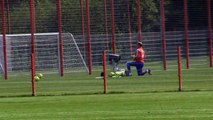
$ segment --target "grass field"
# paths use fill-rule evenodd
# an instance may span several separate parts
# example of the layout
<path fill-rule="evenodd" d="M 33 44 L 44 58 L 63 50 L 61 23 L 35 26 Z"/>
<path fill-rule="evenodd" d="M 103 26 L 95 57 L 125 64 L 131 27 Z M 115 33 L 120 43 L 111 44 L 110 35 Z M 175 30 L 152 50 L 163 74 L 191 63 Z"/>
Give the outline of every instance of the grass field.
<path fill-rule="evenodd" d="M 100 72 L 95 72 L 91 75 L 87 75 L 86 73 L 69 73 L 64 75 L 64 77 L 61 77 L 57 74 L 45 74 L 41 81 L 36 82 L 36 92 L 38 96 L 60 95 L 93 94 L 103 94 L 103 79 L 95 79 L 95 77 L 100 75 Z M 171 92 L 178 91 L 178 76 L 176 70 L 159 71 L 155 70 L 157 71 L 153 71 L 153 75 L 146 75 L 142 77 L 136 75 L 135 70 L 132 77 L 113 78 L 108 78 L 107 91 L 109 93 L 135 93 L 158 92 Z M 198 69 L 194 68 L 196 69 L 183 70 L 183 91 L 209 91 L 213 90 L 212 85 L 213 87 L 213 72 L 212 68 Z M 0 83 L 0 97 L 15 96 L 31 96 L 32 92 L 30 74 L 22 73 L 17 74 L 9 75 L 9 79 L 4 81 L 2 76 L 1 78 Z"/>
<path fill-rule="evenodd" d="M 213 72 L 212 68 L 206 67 L 197 67 L 189 69 L 183 69 L 183 92 L 178 92 L 178 79 L 177 70 L 167 70 L 165 71 L 153 69 L 153 75 L 148 75 L 141 77 L 136 76 L 135 70 L 132 77 L 112 78 L 107 78 L 108 82 L 107 89 L 107 94 L 103 94 L 103 79 L 95 79 L 95 77 L 99 76 L 101 72 L 95 72 L 91 75 L 87 75 L 86 73 L 68 73 L 61 77 L 56 74 L 48 74 L 44 73 L 44 76 L 41 81 L 36 82 L 36 97 L 31 97 L 32 93 L 30 73 L 9 73 L 9 80 L 4 80 L 2 75 L 0 82 L 0 120 L 21 120 L 25 119 L 36 120 L 99 120 L 152 120 L 156 119 L 161 120 L 209 120 L 213 119 L 213 104 L 211 104 L 213 97 Z"/>
<path fill-rule="evenodd" d="M 32 120 L 157 120 L 212 120 L 213 116 L 213 106 L 212 102 L 213 96 L 212 97 L 213 92 L 164 92 L 160 93 L 150 93 L 118 94 L 94 95 L 84 95 L 62 96 L 51 96 L 29 97 L 18 97 L 0 98 L 0 119 L 3 120 L 25 120 L 23 119 Z"/>

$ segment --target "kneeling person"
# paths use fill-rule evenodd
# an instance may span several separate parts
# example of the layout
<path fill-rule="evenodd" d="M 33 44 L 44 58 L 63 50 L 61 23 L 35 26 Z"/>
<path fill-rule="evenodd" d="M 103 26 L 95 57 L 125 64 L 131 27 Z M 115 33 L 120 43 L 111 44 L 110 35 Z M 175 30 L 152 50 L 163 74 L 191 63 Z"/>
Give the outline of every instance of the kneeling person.
<path fill-rule="evenodd" d="M 138 76 L 142 76 L 147 73 L 150 75 L 151 75 L 151 71 L 152 70 L 148 69 L 144 71 L 143 72 L 144 62 L 145 56 L 145 52 L 142 46 L 142 42 L 138 42 L 137 44 L 137 48 L 134 55 L 132 55 L 133 61 L 131 61 L 127 62 L 127 69 L 126 74 L 127 76 L 131 76 L 132 75 L 131 72 L 131 66 L 135 66 L 136 67 Z"/>

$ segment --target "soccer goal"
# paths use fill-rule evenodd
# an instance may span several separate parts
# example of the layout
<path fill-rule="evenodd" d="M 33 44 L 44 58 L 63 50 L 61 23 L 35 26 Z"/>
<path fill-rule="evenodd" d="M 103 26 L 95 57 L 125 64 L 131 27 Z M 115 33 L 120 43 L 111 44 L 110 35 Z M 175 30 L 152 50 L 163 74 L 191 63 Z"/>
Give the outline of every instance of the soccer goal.
<path fill-rule="evenodd" d="M 3 57 L 4 59 L 2 52 L 3 50 L 1 49 L 4 49 L 0 46 L 1 51 L 0 54 L 0 73 L 4 73 L 3 63 L 4 65 L 3 61 Z"/>
<path fill-rule="evenodd" d="M 81 49 L 80 51 L 79 46 L 76 41 L 74 37 L 71 33 L 63 33 L 62 35 L 64 51 L 64 61 L 65 69 L 68 69 L 65 71 L 71 71 L 75 70 L 76 71 L 81 68 L 82 69 L 85 71 L 85 69 L 88 73 L 89 71 L 83 56 L 82 57 Z M 83 48 L 83 44 L 81 44 L 82 46 Z M 69 70 L 72 69 L 74 70 Z"/>
<path fill-rule="evenodd" d="M 3 36 L 0 35 L 0 73 L 4 73 L 4 59 L 3 46 Z"/>
<path fill-rule="evenodd" d="M 2 36 L 0 36 L 0 73 L 3 73 L 3 64 L 2 66 L 3 62 L 2 64 L 3 54 L 3 49 L 2 45 L 3 47 L 2 42 L 3 44 L 2 40 Z"/>
<path fill-rule="evenodd" d="M 40 71 L 51 72 L 58 72 L 60 67 L 59 66 L 59 33 L 35 33 L 35 50 L 36 56 L 35 60 L 36 64 L 36 70 Z M 7 45 L 7 56 L 9 60 L 8 63 L 8 70 L 13 71 L 29 71 L 31 68 L 31 34 L 7 34 L 6 37 Z M 64 57 L 63 56 L 64 63 L 64 67 L 65 71 L 63 72 L 84 72 L 84 71 L 88 72 L 88 69 L 80 50 L 78 45 L 76 41 L 71 33 L 62 33 Z M 0 63 L 2 63 L 1 59 Z M 2 54 L 1 52 L 0 55 Z"/>

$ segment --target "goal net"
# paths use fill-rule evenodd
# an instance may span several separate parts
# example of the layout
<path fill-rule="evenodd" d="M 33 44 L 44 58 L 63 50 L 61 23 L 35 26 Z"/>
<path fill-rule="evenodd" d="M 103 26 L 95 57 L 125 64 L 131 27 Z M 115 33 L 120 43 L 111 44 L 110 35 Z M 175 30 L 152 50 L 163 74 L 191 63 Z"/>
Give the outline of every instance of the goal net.
<path fill-rule="evenodd" d="M 4 59 L 3 52 L 3 40 L 1 35 L 0 40 L 0 73 L 3 73 L 4 71 L 3 67 L 4 63 L 3 64 Z"/>
<path fill-rule="evenodd" d="M 4 67 L 4 53 L 3 46 L 4 48 L 3 43 L 3 37 L 4 36 L 0 35 L 0 73 L 4 73 L 5 72 Z M 6 41 L 7 56 L 8 65 L 10 65 L 11 61 L 11 57 L 10 59 L 11 53 L 11 49 L 10 45 L 11 47 L 10 42 Z M 8 68 L 8 70 L 11 70 L 11 68 Z"/>
<path fill-rule="evenodd" d="M 60 67 L 59 66 L 59 34 L 57 33 L 35 33 L 35 47 L 36 59 L 35 57 L 36 63 L 36 70 L 38 71 L 53 72 L 58 72 Z M 7 34 L 6 37 L 7 45 L 8 71 L 29 71 L 31 68 L 31 34 Z M 86 64 L 80 51 L 79 46 L 71 33 L 64 33 L 62 34 L 64 57 L 63 56 L 64 64 L 64 72 L 82 72 L 87 71 L 88 73 L 88 69 Z M 1 67 L 3 62 L 2 56 L 0 60 L 1 65 Z M 2 45 L 2 41 L 1 39 L 0 48 Z M 1 51 L 0 56 L 4 55 Z"/>

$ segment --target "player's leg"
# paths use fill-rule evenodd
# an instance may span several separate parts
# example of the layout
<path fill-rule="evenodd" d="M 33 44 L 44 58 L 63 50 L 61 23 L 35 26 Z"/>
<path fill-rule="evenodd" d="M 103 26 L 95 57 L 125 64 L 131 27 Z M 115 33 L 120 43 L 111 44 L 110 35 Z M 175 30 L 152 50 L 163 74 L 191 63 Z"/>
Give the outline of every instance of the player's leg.
<path fill-rule="evenodd" d="M 143 69 L 144 63 L 142 62 L 138 62 L 136 66 L 137 71 L 138 75 L 138 76 L 142 76 L 148 72 L 146 71 L 143 72 Z"/>
<path fill-rule="evenodd" d="M 150 69 L 148 69 L 146 70 L 149 75 L 153 75 L 152 74 Z"/>
<path fill-rule="evenodd" d="M 129 61 L 129 63 L 128 61 L 126 65 L 127 67 L 126 76 L 131 76 L 132 75 L 131 72 L 131 66 L 136 66 L 137 65 L 135 61 Z"/>

